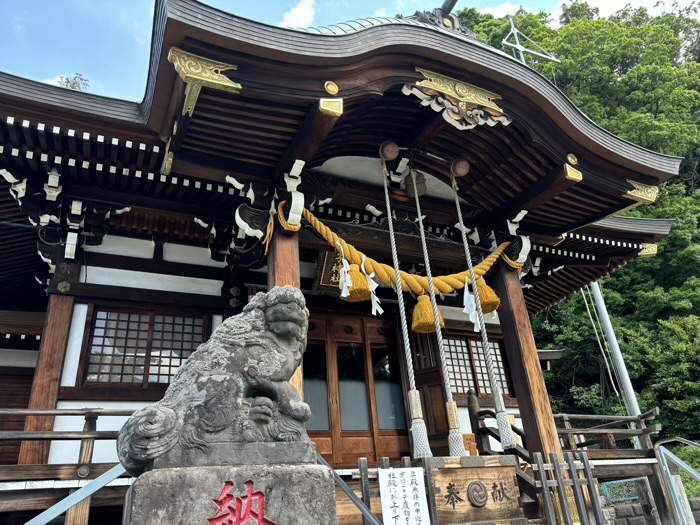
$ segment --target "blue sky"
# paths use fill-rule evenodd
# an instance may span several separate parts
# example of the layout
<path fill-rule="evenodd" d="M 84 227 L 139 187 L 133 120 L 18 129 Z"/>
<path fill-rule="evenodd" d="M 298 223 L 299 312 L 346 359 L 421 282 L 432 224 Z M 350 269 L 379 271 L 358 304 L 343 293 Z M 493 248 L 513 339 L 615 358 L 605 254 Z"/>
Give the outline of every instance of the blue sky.
<path fill-rule="evenodd" d="M 79 72 L 90 80 L 89 92 L 117 98 L 141 101 L 144 95 L 149 56 L 154 0 L 0 0 L 0 32 L 3 36 L 3 51 L 0 55 L 0 71 L 40 81 L 55 83 L 60 76 Z M 429 10 L 441 5 L 441 0 L 206 0 L 208 4 L 237 15 L 274 25 L 300 26 L 323 25 L 370 16 L 392 16 L 398 13 L 412 14 L 417 10 Z M 471 6 L 501 16 L 521 5 L 530 10 L 556 11 L 562 0 L 516 0 L 512 2 L 501 0 L 460 0 L 456 9 Z M 626 4 L 628 0 L 589 0 L 593 4 L 600 4 L 601 11 L 614 4 Z M 641 0 L 646 4 L 657 0 Z"/>

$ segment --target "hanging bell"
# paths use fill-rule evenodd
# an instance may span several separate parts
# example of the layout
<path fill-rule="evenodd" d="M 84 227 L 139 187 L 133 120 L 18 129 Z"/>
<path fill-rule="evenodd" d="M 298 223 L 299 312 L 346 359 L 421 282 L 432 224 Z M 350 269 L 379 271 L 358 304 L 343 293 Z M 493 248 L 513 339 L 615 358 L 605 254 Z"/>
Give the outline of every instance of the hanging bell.
<path fill-rule="evenodd" d="M 340 297 L 347 302 L 361 302 L 370 299 L 371 295 L 371 289 L 366 277 L 360 270 L 358 264 L 350 264 L 348 274 L 352 285 L 348 288 L 349 295 L 345 297 Z"/>
<path fill-rule="evenodd" d="M 410 176 L 406 178 L 405 188 L 406 194 L 415 199 L 416 190 L 419 197 L 425 195 L 427 190 L 426 183 L 426 179 L 424 175 L 419 171 L 412 171 Z M 414 189 L 414 185 L 412 180 L 408 180 L 414 172 L 415 174 L 415 191 Z"/>
<path fill-rule="evenodd" d="M 483 277 L 476 280 L 480 300 L 482 308 L 484 314 L 492 313 L 498 309 L 500 305 L 500 299 L 495 292 L 485 281 Z"/>
<path fill-rule="evenodd" d="M 436 331 L 434 316 L 431 301 L 429 296 L 424 294 L 418 296 L 416 305 L 413 311 L 412 330 L 417 333 L 425 334 L 432 333 Z M 445 325 L 443 318 L 438 308 L 438 313 L 440 325 L 443 329 Z"/>

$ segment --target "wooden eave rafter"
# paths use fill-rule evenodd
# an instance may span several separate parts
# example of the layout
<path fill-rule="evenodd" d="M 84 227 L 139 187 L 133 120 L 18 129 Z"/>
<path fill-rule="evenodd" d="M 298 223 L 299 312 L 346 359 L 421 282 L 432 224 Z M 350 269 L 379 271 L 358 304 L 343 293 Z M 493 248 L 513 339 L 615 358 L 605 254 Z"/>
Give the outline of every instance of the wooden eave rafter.
<path fill-rule="evenodd" d="M 158 0 L 155 11 L 150 70 L 145 99 L 141 104 L 126 103 L 65 90 L 3 75 L 0 84 L 0 99 L 13 96 L 16 105 L 38 107 L 42 112 L 54 107 L 83 120 L 88 112 L 99 118 L 116 119 L 138 125 L 147 122 L 154 129 L 160 129 L 166 113 L 175 74 L 165 59 L 170 48 L 190 40 L 257 58 L 258 63 L 284 63 L 288 68 L 322 65 L 327 72 L 345 72 L 344 79 L 337 78 L 342 91 L 348 78 L 357 77 L 350 63 L 362 68 L 369 57 L 389 65 L 397 49 L 409 50 L 413 61 L 421 57 L 433 64 L 440 63 L 443 70 L 478 71 L 480 80 L 473 83 L 492 89 L 511 102 L 502 106 L 516 119 L 520 118 L 519 108 L 536 110 L 538 120 L 550 122 L 555 126 L 541 136 L 564 136 L 579 147 L 640 176 L 640 182 L 650 184 L 650 178 L 660 181 L 677 173 L 680 159 L 652 153 L 618 139 L 591 123 L 550 83 L 533 71 L 504 54 L 474 40 L 422 26 L 394 23 L 332 36 L 307 33 L 271 27 L 230 15 L 190 0 Z M 376 94 L 387 88 L 374 81 L 370 90 Z M 584 152 L 573 151 L 583 157 Z M 585 170 L 593 172 L 611 170 Z"/>
<path fill-rule="evenodd" d="M 507 203 L 494 211 L 480 215 L 474 219 L 481 225 L 494 225 L 501 221 L 512 218 L 522 210 L 530 211 L 539 208 L 548 202 L 555 196 L 559 195 L 584 179 L 583 174 L 574 166 L 567 162 L 551 171 L 548 175 L 540 179 Z"/>
<path fill-rule="evenodd" d="M 331 36 L 271 27 L 234 16 L 190 0 L 158 0 L 156 10 L 151 70 L 144 108 L 149 108 L 148 121 L 159 120 L 157 113 L 166 109 L 151 103 L 160 81 L 172 75 L 161 75 L 167 48 L 190 39 L 257 57 L 259 62 L 282 61 L 291 66 L 322 66 L 327 70 L 360 63 L 364 57 L 380 55 L 385 48 L 392 53 L 403 47 L 413 55 L 426 58 L 432 63 L 441 62 L 447 68 L 462 71 L 476 71 L 507 100 L 506 87 L 522 96 L 527 106 L 536 107 L 555 122 L 562 131 L 584 147 L 633 171 L 661 179 L 677 174 L 680 159 L 652 153 L 613 136 L 591 122 L 547 80 L 507 55 L 474 40 L 419 25 L 388 24 Z M 509 115 L 514 106 L 502 105 Z M 340 77 L 336 77 L 339 86 L 344 90 Z M 472 82 L 488 89 L 483 83 Z"/>

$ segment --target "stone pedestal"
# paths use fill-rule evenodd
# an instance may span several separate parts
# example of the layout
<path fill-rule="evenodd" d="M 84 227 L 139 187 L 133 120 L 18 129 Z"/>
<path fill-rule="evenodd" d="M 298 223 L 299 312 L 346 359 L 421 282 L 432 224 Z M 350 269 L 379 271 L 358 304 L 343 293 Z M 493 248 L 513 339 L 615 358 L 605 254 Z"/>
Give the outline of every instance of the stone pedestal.
<path fill-rule="evenodd" d="M 217 466 L 154 469 L 141 475 L 130 489 L 125 506 L 123 525 L 246 525 L 250 524 L 271 525 L 336 525 L 335 491 L 333 475 L 330 469 L 321 465 L 304 464 L 290 465 L 258 465 L 240 466 Z"/>

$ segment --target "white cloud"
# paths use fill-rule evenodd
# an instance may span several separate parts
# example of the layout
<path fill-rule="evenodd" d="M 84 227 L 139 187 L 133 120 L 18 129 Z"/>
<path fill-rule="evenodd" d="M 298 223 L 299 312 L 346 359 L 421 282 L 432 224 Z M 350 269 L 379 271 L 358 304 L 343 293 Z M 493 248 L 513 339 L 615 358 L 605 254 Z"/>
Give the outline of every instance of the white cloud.
<path fill-rule="evenodd" d="M 375 10 L 372 16 L 375 17 L 387 17 L 391 16 L 388 11 L 385 7 L 382 7 Z"/>
<path fill-rule="evenodd" d="M 315 14 L 315 0 L 300 0 L 296 5 L 286 12 L 284 13 L 283 18 L 279 25 L 283 27 L 307 27 L 312 26 Z"/>
<path fill-rule="evenodd" d="M 518 4 L 514 4 L 510 2 L 506 2 L 493 7 L 489 7 L 480 9 L 481 12 L 485 14 L 490 14 L 497 18 L 515 14 L 519 10 L 521 6 Z M 527 7 L 523 8 L 530 11 Z"/>
<path fill-rule="evenodd" d="M 59 85 L 59 80 L 66 75 L 58 75 L 54 77 L 41 80 L 42 83 L 44 83 L 57 86 Z"/>

